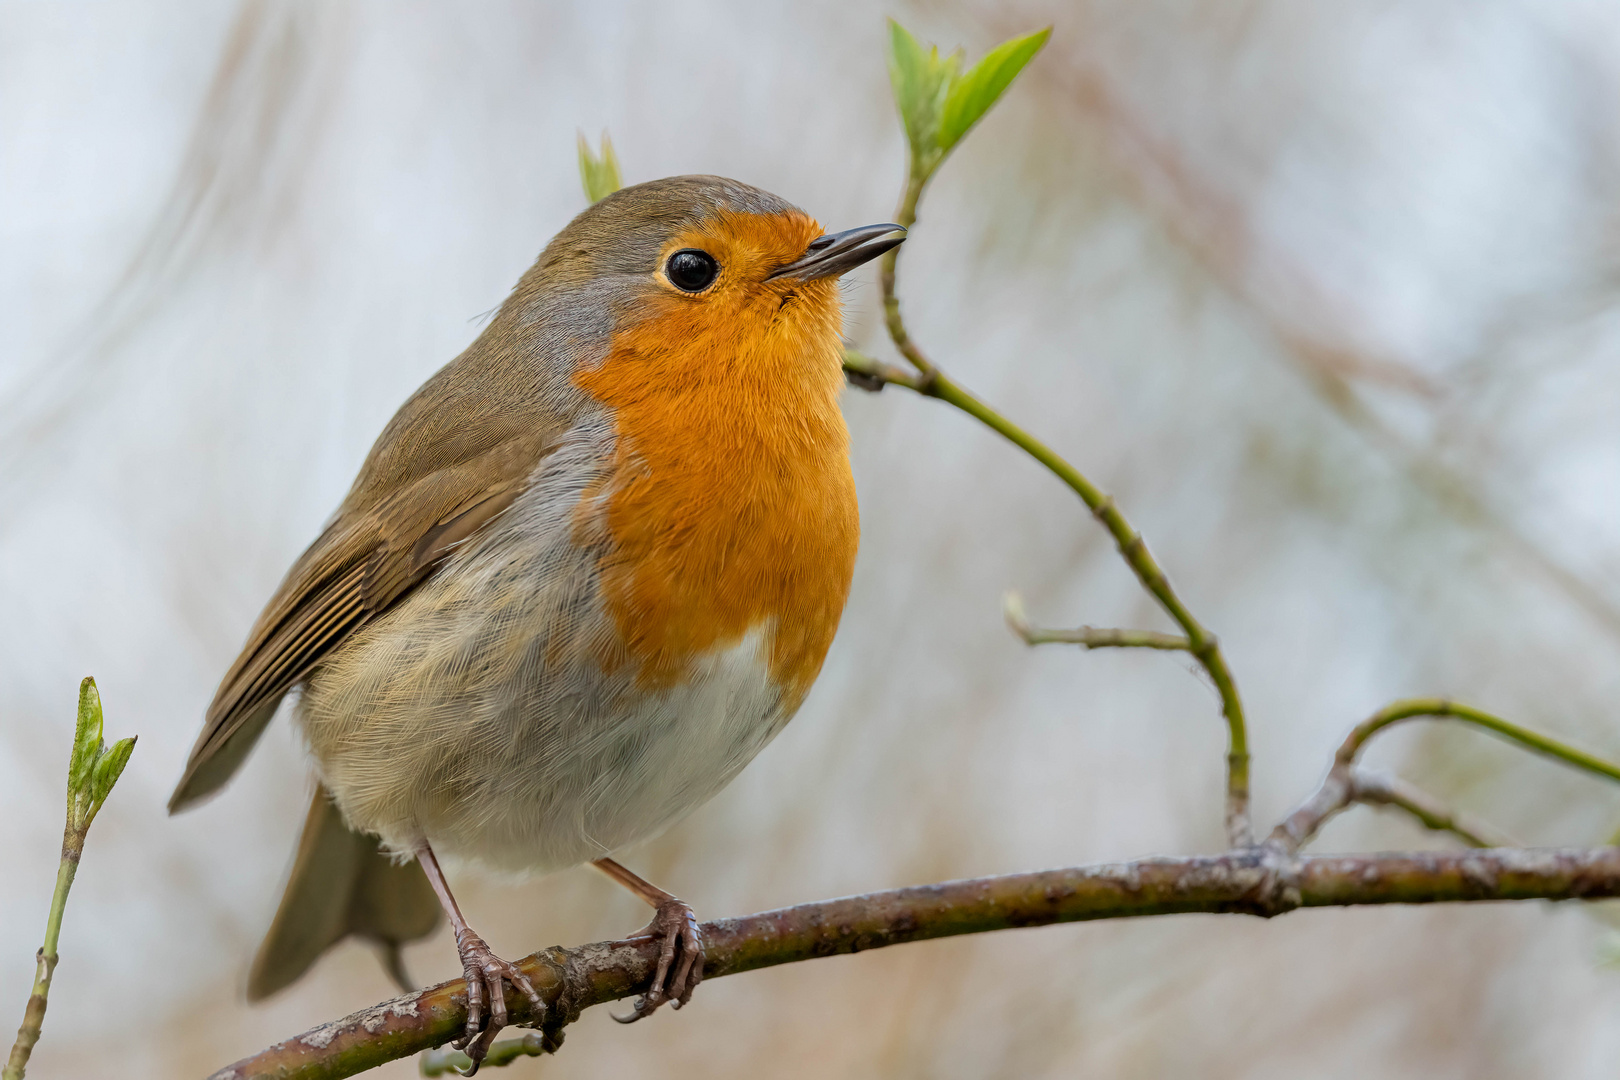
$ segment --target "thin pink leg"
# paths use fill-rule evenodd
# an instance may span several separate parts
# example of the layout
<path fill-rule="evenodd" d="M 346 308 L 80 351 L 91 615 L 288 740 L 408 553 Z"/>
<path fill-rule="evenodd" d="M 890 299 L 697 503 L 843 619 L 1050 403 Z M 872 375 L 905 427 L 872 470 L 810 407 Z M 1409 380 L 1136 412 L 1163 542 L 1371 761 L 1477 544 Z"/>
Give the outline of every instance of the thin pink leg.
<path fill-rule="evenodd" d="M 452 1044 L 467 1053 L 473 1063 L 466 1076 L 476 1073 L 496 1035 L 506 1025 L 508 1018 L 504 981 L 510 983 L 530 1000 L 537 1014 L 544 1014 L 545 1006 L 528 977 L 515 965 L 496 956 L 482 938 L 469 927 L 462 915 L 431 849 L 424 840 L 415 854 L 453 929 L 467 985 L 467 1018 L 463 1036 Z M 486 1023 L 483 1011 L 487 1000 L 490 1014 Z"/>
<path fill-rule="evenodd" d="M 624 887 L 637 894 L 656 910 L 652 922 L 626 941 L 659 940 L 661 944 L 658 964 L 650 990 L 635 1002 L 631 1015 L 614 1017 L 622 1023 L 630 1023 L 649 1015 L 667 1000 L 673 1000 L 677 1010 L 690 1001 L 693 992 L 703 977 L 704 947 L 700 925 L 690 905 L 647 881 L 609 857 L 593 861 L 593 865 Z"/>

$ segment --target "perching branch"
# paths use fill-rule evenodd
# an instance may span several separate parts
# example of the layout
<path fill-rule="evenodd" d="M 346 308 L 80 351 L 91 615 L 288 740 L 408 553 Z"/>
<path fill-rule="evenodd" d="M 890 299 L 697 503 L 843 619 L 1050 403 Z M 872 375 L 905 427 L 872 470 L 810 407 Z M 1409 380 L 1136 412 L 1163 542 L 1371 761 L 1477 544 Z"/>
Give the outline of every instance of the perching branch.
<path fill-rule="evenodd" d="M 1259 848 L 1208 857 L 1167 858 L 957 881 L 855 896 L 705 923 L 706 979 L 819 957 L 863 951 L 912 941 L 1058 923 L 1199 912 L 1273 917 L 1298 908 L 1471 901 L 1596 899 L 1620 896 L 1620 847 L 1585 850 L 1529 849 L 1305 857 Z M 210 1080 L 335 1080 L 444 1043 L 459 1034 L 464 1021 L 465 983 L 458 979 L 405 997 L 393 999 L 278 1044 L 215 1074 Z M 654 968 L 656 946 L 598 943 L 573 949 L 549 948 L 519 962 L 549 1007 L 541 1037 L 554 1048 L 564 1028 L 586 1008 L 646 991 Z M 517 1023 L 534 1021 L 522 996 L 511 994 L 507 1001 Z"/>
<path fill-rule="evenodd" d="M 1262 844 L 1210 857 L 1167 858 L 948 882 L 827 901 L 705 924 L 706 977 L 713 978 L 785 963 L 921 940 L 1056 923 L 1198 912 L 1273 917 L 1304 907 L 1620 897 L 1620 846 L 1591 849 L 1520 849 L 1491 828 L 1444 806 L 1417 788 L 1355 768 L 1357 755 L 1372 735 L 1395 722 L 1420 716 L 1449 716 L 1466 720 L 1559 759 L 1620 780 L 1620 769 L 1558 742 L 1467 706 L 1429 700 L 1396 702 L 1359 725 L 1344 742 L 1324 785 Z M 439 1046 L 461 1033 L 465 1019 L 465 983 L 455 980 L 324 1025 L 218 1072 L 210 1080 L 322 1080 L 350 1076 L 394 1059 Z M 503 1062 L 557 1050 L 565 1028 L 587 1007 L 646 992 L 656 961 L 656 943 L 608 943 L 538 952 L 519 963 L 547 1005 L 539 1019 L 515 993 L 507 998 L 515 1022 L 540 1027 L 540 1034 L 500 1044 Z M 1395 806 L 1433 829 L 1449 831 L 1482 850 L 1312 857 L 1296 852 L 1329 817 L 1356 802 Z M 425 1075 L 441 1075 L 461 1059 L 445 1051 L 424 1059 Z"/>
<path fill-rule="evenodd" d="M 67 791 L 67 812 L 58 871 L 42 947 L 36 953 L 36 975 L 23 1020 L 3 1071 L 3 1080 L 23 1080 L 31 1054 L 40 1037 L 53 975 L 59 959 L 58 942 L 66 902 L 83 853 L 87 832 L 128 761 L 136 742 L 133 736 L 108 747 L 104 744 L 102 707 L 94 680 L 87 677 L 81 683 L 74 741 L 70 758 Z"/>

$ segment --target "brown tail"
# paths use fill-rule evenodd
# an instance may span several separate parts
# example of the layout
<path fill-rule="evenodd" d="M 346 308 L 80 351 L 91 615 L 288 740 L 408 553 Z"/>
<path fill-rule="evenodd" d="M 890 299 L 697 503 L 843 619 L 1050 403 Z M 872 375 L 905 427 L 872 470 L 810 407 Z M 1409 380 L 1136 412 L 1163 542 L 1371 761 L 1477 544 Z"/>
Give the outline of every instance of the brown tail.
<path fill-rule="evenodd" d="M 297 980 L 327 949 L 351 934 L 374 941 L 382 947 L 385 968 L 404 989 L 411 989 L 401 964 L 399 950 L 403 943 L 425 937 L 436 928 L 440 915 L 439 904 L 418 864 L 396 865 L 383 853 L 374 839 L 349 830 L 326 791 L 318 788 L 306 821 L 293 869 L 277 914 L 257 954 L 249 977 L 248 1000 L 259 1001 Z"/>

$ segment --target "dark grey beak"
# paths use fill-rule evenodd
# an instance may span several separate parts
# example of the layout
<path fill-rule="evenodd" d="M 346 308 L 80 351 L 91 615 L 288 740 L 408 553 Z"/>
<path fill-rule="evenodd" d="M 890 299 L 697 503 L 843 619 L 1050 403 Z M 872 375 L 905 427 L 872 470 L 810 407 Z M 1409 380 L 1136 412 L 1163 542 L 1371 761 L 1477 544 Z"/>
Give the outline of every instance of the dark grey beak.
<path fill-rule="evenodd" d="M 806 281 L 838 276 L 883 254 L 904 241 L 906 230 L 896 224 L 886 223 L 860 227 L 819 237 L 811 243 L 803 256 L 767 275 L 766 281 L 784 276 Z"/>

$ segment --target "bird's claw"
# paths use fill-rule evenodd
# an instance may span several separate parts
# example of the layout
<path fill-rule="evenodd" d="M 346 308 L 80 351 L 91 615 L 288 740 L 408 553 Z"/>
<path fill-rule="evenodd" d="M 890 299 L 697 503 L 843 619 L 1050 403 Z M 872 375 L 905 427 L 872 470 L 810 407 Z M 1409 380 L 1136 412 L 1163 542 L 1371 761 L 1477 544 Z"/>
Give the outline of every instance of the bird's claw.
<path fill-rule="evenodd" d="M 545 1013 L 545 1005 L 529 978 L 514 964 L 496 956 L 479 935 L 469 930 L 457 934 L 457 948 L 462 961 L 467 988 L 467 1019 L 463 1035 L 450 1045 L 465 1052 L 472 1061 L 471 1067 L 463 1075 L 470 1076 L 475 1074 L 499 1031 L 507 1025 L 508 1015 L 504 982 L 509 983 L 528 998 L 538 1018 Z M 487 1001 L 489 1013 L 486 1018 L 484 1011 Z"/>
<path fill-rule="evenodd" d="M 658 964 L 651 986 L 645 996 L 635 1000 L 631 1014 L 612 1017 L 621 1023 L 632 1023 L 651 1014 L 667 1001 L 673 1001 L 676 1010 L 687 1004 L 703 977 L 704 947 L 700 924 L 693 909 L 682 900 L 671 898 L 659 904 L 653 920 L 638 933 L 624 940 L 631 945 L 654 939 L 661 942 Z"/>

